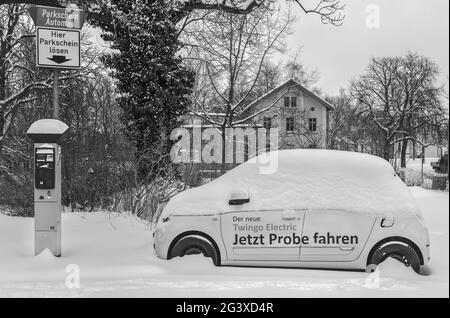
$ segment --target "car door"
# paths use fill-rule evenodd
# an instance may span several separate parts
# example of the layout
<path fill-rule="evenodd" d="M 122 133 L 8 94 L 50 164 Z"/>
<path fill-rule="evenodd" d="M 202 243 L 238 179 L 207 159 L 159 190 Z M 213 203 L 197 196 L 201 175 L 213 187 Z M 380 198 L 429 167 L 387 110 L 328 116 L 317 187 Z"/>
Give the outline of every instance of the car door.
<path fill-rule="evenodd" d="M 221 228 L 223 240 L 226 247 L 229 260 L 282 261 L 299 261 L 303 222 L 305 211 L 297 210 L 269 210 L 267 211 L 238 211 L 225 213 L 221 215 Z"/>
<path fill-rule="evenodd" d="M 308 244 L 302 244 L 300 255 L 300 260 L 307 262 L 350 262 L 358 259 L 366 244 L 376 221 L 376 216 L 371 214 L 336 210 L 308 210 L 305 215 L 305 220 L 303 234 L 309 240 Z"/>

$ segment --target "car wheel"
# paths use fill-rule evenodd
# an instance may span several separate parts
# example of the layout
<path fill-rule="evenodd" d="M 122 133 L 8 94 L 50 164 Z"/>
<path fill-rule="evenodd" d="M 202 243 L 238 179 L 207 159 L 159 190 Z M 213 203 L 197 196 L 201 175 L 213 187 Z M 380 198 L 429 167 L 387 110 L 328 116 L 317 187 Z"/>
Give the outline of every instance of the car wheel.
<path fill-rule="evenodd" d="M 170 258 L 178 257 L 182 257 L 186 255 L 193 255 L 202 254 L 206 257 L 211 258 L 215 266 L 220 266 L 220 254 L 218 250 L 214 244 L 207 239 L 201 236 L 197 235 L 193 236 L 192 235 L 181 238 L 174 246 L 171 252 Z"/>
<path fill-rule="evenodd" d="M 407 244 L 402 242 L 393 242 L 385 244 L 378 247 L 374 252 L 369 263 L 369 267 L 373 268 L 384 262 L 387 258 L 391 257 L 399 261 L 408 267 L 412 267 L 415 272 L 419 274 L 421 267 L 420 258 L 414 248 Z"/>

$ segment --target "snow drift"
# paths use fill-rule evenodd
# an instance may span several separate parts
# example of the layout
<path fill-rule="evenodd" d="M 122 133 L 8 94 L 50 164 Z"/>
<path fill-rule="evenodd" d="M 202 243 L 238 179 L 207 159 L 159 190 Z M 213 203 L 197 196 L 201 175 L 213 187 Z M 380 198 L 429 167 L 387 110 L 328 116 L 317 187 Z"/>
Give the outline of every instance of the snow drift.
<path fill-rule="evenodd" d="M 261 174 L 262 159 L 245 163 L 210 183 L 200 187 L 182 192 L 170 200 L 162 214 L 163 218 L 172 215 L 201 215 L 240 210 L 301 209 L 333 209 L 392 215 L 409 214 L 413 213 L 421 216 L 414 198 L 388 162 L 378 157 L 359 153 L 323 150 L 285 150 L 272 153 L 271 157 L 277 160 L 278 168 L 274 174 Z M 228 203 L 231 196 L 237 192 L 248 192 L 251 202 L 240 207 L 230 207 Z"/>

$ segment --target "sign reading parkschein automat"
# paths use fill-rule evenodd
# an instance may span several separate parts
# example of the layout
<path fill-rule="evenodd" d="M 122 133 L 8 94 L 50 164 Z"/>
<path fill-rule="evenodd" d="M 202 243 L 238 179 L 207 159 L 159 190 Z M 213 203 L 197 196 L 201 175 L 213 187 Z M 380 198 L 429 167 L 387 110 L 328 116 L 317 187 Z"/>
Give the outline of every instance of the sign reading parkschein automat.
<path fill-rule="evenodd" d="M 30 14 L 34 22 L 36 27 L 55 28 L 62 29 L 81 30 L 85 21 L 86 17 L 85 13 L 81 10 L 77 8 L 70 7 L 66 8 L 61 8 L 42 6 L 34 6 L 30 8 Z"/>

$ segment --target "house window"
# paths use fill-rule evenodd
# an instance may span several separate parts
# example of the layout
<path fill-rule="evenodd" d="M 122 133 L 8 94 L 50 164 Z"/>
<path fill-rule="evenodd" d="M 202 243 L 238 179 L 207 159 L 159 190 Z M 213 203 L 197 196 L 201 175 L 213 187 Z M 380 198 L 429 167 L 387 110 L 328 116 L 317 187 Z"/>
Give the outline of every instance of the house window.
<path fill-rule="evenodd" d="M 291 97 L 291 106 L 292 108 L 296 108 L 297 106 L 297 97 L 293 96 L 295 97 Z"/>
<path fill-rule="evenodd" d="M 270 117 L 264 117 L 263 122 L 263 127 L 266 129 L 271 129 L 272 127 L 272 118 Z"/>
<path fill-rule="evenodd" d="M 286 119 L 286 131 L 289 132 L 293 132 L 295 127 L 294 123 L 294 119 L 293 117 L 289 117 L 287 118 Z"/>
<path fill-rule="evenodd" d="M 296 108 L 297 106 L 297 97 L 295 96 L 291 96 L 293 97 L 284 97 L 284 107 L 287 108 Z"/>
<path fill-rule="evenodd" d="M 317 130 L 317 119 L 315 118 L 310 118 L 309 121 L 309 128 L 310 132 L 316 132 Z"/>

